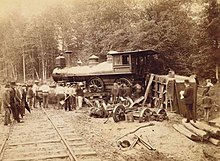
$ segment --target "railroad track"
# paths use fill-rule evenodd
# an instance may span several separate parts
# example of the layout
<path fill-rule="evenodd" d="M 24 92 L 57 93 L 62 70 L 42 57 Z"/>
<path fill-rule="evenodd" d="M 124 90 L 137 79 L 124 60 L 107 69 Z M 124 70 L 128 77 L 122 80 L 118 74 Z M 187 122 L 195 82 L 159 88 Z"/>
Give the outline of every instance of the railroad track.
<path fill-rule="evenodd" d="M 65 122 L 62 117 L 54 114 L 53 111 L 50 115 L 50 111 L 46 111 L 45 109 L 36 109 L 31 114 L 27 114 L 25 119 L 25 123 L 21 124 L 17 124 L 11 125 L 9 132 L 0 148 L 0 161 L 15 161 L 38 160 L 65 161 L 100 161 L 96 153 L 86 142 L 83 138 L 78 135 L 74 129 L 69 126 L 68 127 L 69 123 Z"/>

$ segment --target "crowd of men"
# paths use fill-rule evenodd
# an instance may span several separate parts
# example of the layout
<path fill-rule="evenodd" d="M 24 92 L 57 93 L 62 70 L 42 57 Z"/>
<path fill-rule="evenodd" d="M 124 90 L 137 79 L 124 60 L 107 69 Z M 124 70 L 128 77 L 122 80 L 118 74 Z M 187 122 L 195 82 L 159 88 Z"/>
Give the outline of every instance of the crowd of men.
<path fill-rule="evenodd" d="M 55 94 L 56 104 L 58 106 L 52 106 L 56 109 L 65 109 L 65 111 L 71 111 L 75 109 L 82 109 L 82 103 L 84 94 L 83 89 L 83 83 L 70 83 L 58 82 L 53 92 L 47 82 L 40 82 L 36 79 L 33 84 L 27 83 L 29 84 L 22 84 L 14 82 L 6 83 L 4 91 L 2 97 L 2 106 L 5 112 L 5 116 L 4 125 L 9 125 L 12 123 L 12 119 L 19 124 L 24 122 L 23 118 L 25 115 L 25 108 L 30 112 L 35 108 L 41 107 L 48 108 L 49 97 L 51 93 Z"/>
<path fill-rule="evenodd" d="M 25 114 L 25 110 L 26 100 L 25 86 L 20 86 L 22 85 L 17 86 L 15 82 L 10 82 L 5 85 L 5 90 L 3 94 L 2 101 L 2 105 L 4 109 L 5 113 L 5 118 L 4 125 L 9 125 L 12 123 L 11 118 L 11 113 L 12 115 L 14 120 L 19 123 L 24 123 L 23 118 Z"/>

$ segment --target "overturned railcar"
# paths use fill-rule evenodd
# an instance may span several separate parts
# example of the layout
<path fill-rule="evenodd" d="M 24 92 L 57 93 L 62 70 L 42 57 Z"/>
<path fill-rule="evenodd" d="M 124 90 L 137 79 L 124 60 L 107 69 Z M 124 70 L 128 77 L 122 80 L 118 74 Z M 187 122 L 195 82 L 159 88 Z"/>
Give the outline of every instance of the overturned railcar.
<path fill-rule="evenodd" d="M 111 51 L 107 53 L 107 61 L 99 63 L 98 61 L 98 57 L 93 55 L 89 59 L 89 65 L 82 65 L 71 67 L 66 67 L 65 63 L 65 59 L 62 55 L 56 58 L 56 67 L 52 74 L 54 81 L 77 82 L 86 82 L 86 86 L 89 92 L 94 93 L 98 93 L 105 92 L 110 90 L 114 82 L 124 83 L 128 86 L 131 86 L 135 81 L 142 82 L 143 86 L 147 77 L 149 73 L 153 72 L 157 69 L 159 65 L 157 60 L 158 58 L 158 52 L 151 50 L 140 50 L 136 51 L 131 51 L 121 52 Z"/>

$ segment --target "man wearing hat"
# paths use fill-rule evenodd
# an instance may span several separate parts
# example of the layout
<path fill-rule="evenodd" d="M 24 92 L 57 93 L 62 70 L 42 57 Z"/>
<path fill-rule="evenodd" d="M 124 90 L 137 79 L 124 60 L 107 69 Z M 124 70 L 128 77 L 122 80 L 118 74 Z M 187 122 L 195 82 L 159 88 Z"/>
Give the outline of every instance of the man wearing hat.
<path fill-rule="evenodd" d="M 71 108 L 71 103 L 70 98 L 72 93 L 71 89 L 72 90 L 70 86 L 70 85 L 69 81 L 67 84 L 66 82 L 65 93 L 65 108 L 64 106 L 66 112 L 69 108 L 69 111 L 73 110 Z"/>
<path fill-rule="evenodd" d="M 76 91 L 77 101 L 77 107 L 78 105 L 77 109 L 81 109 L 82 107 L 84 93 L 82 88 L 83 84 L 81 81 L 76 87 Z"/>
<path fill-rule="evenodd" d="M 2 105 L 3 107 L 5 112 L 4 125 L 6 126 L 10 124 L 11 123 L 10 116 L 11 111 L 10 113 L 10 106 L 11 108 L 10 103 L 10 85 L 8 82 L 5 86 L 5 91 L 3 93 L 2 98 L 2 102 L 3 100 Z"/>
<path fill-rule="evenodd" d="M 193 86 L 190 86 L 189 80 L 185 80 L 184 83 L 185 87 L 186 87 L 183 94 L 185 104 L 186 108 L 186 115 L 187 119 L 186 123 L 190 122 L 191 116 L 192 118 L 192 119 L 195 123 L 196 121 L 193 110 L 194 96 L 194 91 L 192 87 Z"/>
<path fill-rule="evenodd" d="M 20 123 L 24 122 L 20 120 L 19 115 L 19 107 L 20 109 L 19 105 L 21 100 L 20 99 L 18 95 L 19 95 L 18 90 L 16 88 L 16 82 L 12 81 L 10 85 L 11 85 L 10 96 L 10 103 L 11 109 L 13 116 L 14 120 L 15 120 L 19 123 Z"/>
<path fill-rule="evenodd" d="M 39 82 L 40 81 L 36 80 L 35 79 L 34 84 L 32 87 L 33 94 L 34 94 L 33 105 L 34 109 L 36 107 L 37 99 L 37 92 L 39 89 Z"/>

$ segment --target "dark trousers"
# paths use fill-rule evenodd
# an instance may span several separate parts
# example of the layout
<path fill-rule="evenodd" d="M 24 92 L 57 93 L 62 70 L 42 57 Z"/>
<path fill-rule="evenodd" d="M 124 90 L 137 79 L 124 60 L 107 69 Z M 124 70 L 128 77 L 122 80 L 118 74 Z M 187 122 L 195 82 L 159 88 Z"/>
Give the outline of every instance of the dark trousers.
<path fill-rule="evenodd" d="M 14 120 L 17 120 L 15 121 L 20 122 L 19 114 L 19 110 L 17 106 L 15 105 L 17 104 L 11 104 L 11 109 L 13 116 Z"/>
<path fill-rule="evenodd" d="M 9 107 L 5 107 L 4 110 L 5 112 L 4 125 L 7 125 L 11 123 L 10 114 L 11 112 Z"/>
<path fill-rule="evenodd" d="M 186 104 L 186 115 L 187 121 L 190 121 L 192 119 L 194 122 L 195 120 L 195 118 L 193 110 L 193 104 Z"/>
<path fill-rule="evenodd" d="M 77 97 L 73 96 L 71 98 L 72 109 L 76 109 L 76 98 Z"/>
<path fill-rule="evenodd" d="M 69 98 L 66 99 L 65 104 L 65 111 L 67 111 L 67 109 L 71 110 L 70 103 L 70 99 L 69 95 L 66 96 Z"/>
<path fill-rule="evenodd" d="M 43 96 L 43 108 L 48 108 L 48 96 L 49 95 L 45 94 Z"/>

